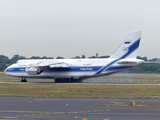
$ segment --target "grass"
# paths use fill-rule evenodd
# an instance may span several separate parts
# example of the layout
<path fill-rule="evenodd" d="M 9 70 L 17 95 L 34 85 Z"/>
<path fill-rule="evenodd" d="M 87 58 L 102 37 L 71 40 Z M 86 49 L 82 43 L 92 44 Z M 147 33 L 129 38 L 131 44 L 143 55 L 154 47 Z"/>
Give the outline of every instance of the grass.
<path fill-rule="evenodd" d="M 142 86 L 136 85 L 95 85 L 77 84 L 0 84 L 0 96 L 10 96 L 29 97 L 55 97 L 74 98 L 160 98 L 160 91 L 159 86 L 155 86 L 151 85 L 147 86 L 146 85 Z"/>
<path fill-rule="evenodd" d="M 92 81 L 90 82 L 95 81 L 107 82 L 112 83 L 160 83 L 160 74 L 146 74 L 148 73 L 144 74 L 130 73 L 119 73 L 115 74 L 108 76 L 101 77 L 100 79 L 98 78 L 93 78 L 86 81 Z"/>
<path fill-rule="evenodd" d="M 16 83 L 12 84 L 2 83 L 0 85 L 0 96 L 8 96 L 29 97 L 45 97 L 74 98 L 154 98 L 159 99 L 160 97 L 160 86 L 156 85 L 107 85 L 103 84 L 99 85 L 93 84 L 50 84 L 46 83 L 42 84 L 20 84 Z M 160 77 L 159 75 L 151 74 L 115 74 L 116 75 L 112 76 L 97 78 L 95 78 L 100 80 L 98 81 L 113 82 L 121 82 L 121 80 L 123 80 L 122 82 L 126 82 L 127 79 L 126 78 L 131 78 L 133 83 L 137 83 L 139 80 L 139 83 L 143 83 L 142 81 L 149 83 L 159 83 L 159 79 Z M 4 73 L 0 73 L 0 81 L 20 81 L 20 78 L 15 78 L 8 76 L 7 77 Z M 41 82 L 51 82 L 54 80 L 44 80 L 28 79 L 28 81 Z M 90 79 L 86 82 L 93 82 L 96 80 L 94 79 Z M 127 82 L 131 82 L 132 81 L 127 81 Z"/>

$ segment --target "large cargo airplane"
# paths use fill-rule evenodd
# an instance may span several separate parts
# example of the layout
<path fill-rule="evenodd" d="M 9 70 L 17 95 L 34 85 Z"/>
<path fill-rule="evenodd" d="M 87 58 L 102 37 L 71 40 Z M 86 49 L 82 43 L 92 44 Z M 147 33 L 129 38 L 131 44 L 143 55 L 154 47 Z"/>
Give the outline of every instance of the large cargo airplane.
<path fill-rule="evenodd" d="M 40 59 L 36 60 L 32 59 L 22 60 L 18 60 L 17 63 L 10 65 L 7 69 L 6 67 L 5 73 L 8 75 L 21 78 L 21 82 L 27 82 L 26 78 L 51 78 L 55 79 L 56 84 L 57 83 L 62 82 L 82 82 L 83 79 L 108 75 L 116 73 L 121 71 L 127 69 L 134 67 L 144 62 L 143 60 L 137 59 L 136 60 L 137 55 L 137 51 L 139 47 L 141 36 L 142 31 L 140 30 L 136 30 L 138 31 L 133 31 L 115 52 L 115 53 L 110 56 L 109 58 L 101 59 L 49 59 Z"/>

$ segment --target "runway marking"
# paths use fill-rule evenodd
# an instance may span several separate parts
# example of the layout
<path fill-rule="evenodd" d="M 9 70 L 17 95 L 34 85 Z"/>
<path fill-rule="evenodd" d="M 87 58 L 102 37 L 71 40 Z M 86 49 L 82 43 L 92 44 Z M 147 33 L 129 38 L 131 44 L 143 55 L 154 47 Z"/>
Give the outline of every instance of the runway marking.
<path fill-rule="evenodd" d="M 66 112 L 70 114 L 71 113 L 73 112 Z"/>
<path fill-rule="evenodd" d="M 5 119 L 16 119 L 18 117 L 11 117 L 8 116 L 4 117 L 1 118 Z"/>
<path fill-rule="evenodd" d="M 35 116 L 37 114 L 32 114 L 30 115 Z"/>
<path fill-rule="evenodd" d="M 38 113 L 36 114 L 32 114 L 30 115 L 35 115 L 40 114 L 38 115 L 47 114 L 59 114 L 72 113 L 79 113 L 88 112 L 92 112 L 105 111 L 111 111 L 108 109 L 106 110 L 92 110 L 84 111 L 80 111 L 66 112 L 48 112 L 34 111 L 16 111 L 4 110 L 0 110 L 0 112 L 4 112 L 13 113 Z M 18 115 L 17 114 L 17 116 L 18 116 Z"/>
<path fill-rule="evenodd" d="M 155 115 L 160 116 L 160 114 L 158 113 L 110 113 L 106 112 L 108 113 L 104 112 L 109 110 L 92 110 L 93 111 L 88 112 L 90 111 L 86 112 L 88 111 L 84 112 L 86 111 L 72 112 L 54 112 L 50 115 L 59 114 L 71 113 L 75 114 L 73 113 L 80 114 L 91 114 L 96 115 L 96 114 L 100 115 L 104 114 L 105 115 L 112 115 L 110 114 L 119 115 L 143 115 L 141 116 L 148 115 Z M 7 119 L 12 119 L 19 118 L 20 120 L 20 117 L 24 117 L 35 116 L 40 116 L 47 115 L 47 113 L 45 114 L 46 113 L 42 114 L 30 114 L 20 115 L 16 115 L 16 117 L 2 117 L 0 118 Z M 96 113 L 94 112 L 97 111 Z M 104 113 L 101 112 L 103 111 Z"/>
<path fill-rule="evenodd" d="M 55 113 L 50 113 L 53 114 L 57 114 L 57 112 L 53 112 Z"/>
<path fill-rule="evenodd" d="M 61 101 L 61 99 L 36 99 L 34 100 L 41 101 Z"/>
<path fill-rule="evenodd" d="M 103 110 L 98 110 L 101 111 L 105 111 Z"/>
<path fill-rule="evenodd" d="M 0 112 L 8 112 L 21 113 L 45 113 L 47 112 L 35 111 L 17 111 L 5 110 L 0 110 Z"/>
<path fill-rule="evenodd" d="M 114 114 L 119 115 L 117 114 L 122 115 L 159 115 L 160 117 L 160 114 L 158 113 L 83 113 L 86 114 Z"/>
<path fill-rule="evenodd" d="M 17 116 L 13 118 L 15 118 L 20 117 L 18 118 L 22 117 L 37 116 L 51 115 L 62 114 L 72 114 L 70 113 L 75 114 L 105 114 L 103 113 L 96 113 L 94 112 L 99 112 L 110 111 L 110 109 L 106 109 L 108 110 L 94 110 L 80 111 L 66 112 L 45 112 L 31 111 L 18 111 L 4 110 L 0 110 L 0 112 L 16 113 L 18 112 L 19 113 L 27 113 L 29 114 L 18 115 L 14 115 Z M 36 114 L 33 114 L 34 113 Z"/>
<path fill-rule="evenodd" d="M 43 114 L 37 114 L 40 115 L 45 115 Z"/>
<path fill-rule="evenodd" d="M 86 112 L 90 112 L 92 111 L 88 111 Z"/>
<path fill-rule="evenodd" d="M 80 113 L 84 113 L 86 111 L 80 111 Z"/>
<path fill-rule="evenodd" d="M 65 112 L 59 112 L 59 114 L 65 114 Z"/>
<path fill-rule="evenodd" d="M 71 112 L 74 113 L 79 113 L 75 111 L 76 112 Z"/>
<path fill-rule="evenodd" d="M 81 112 L 57 112 L 52 114 L 59 114 L 72 113 L 84 114 L 114 114 L 127 115 L 160 115 L 159 113 L 100 113 L 100 111 L 97 113 L 90 111 L 92 112 L 86 112 L 84 111 L 83 113 Z M 33 115 L 32 113 L 31 116 L 32 116 L 38 115 L 36 116 L 48 115 L 46 114 L 35 114 Z M 17 117 L 26 116 L 30 116 L 28 113 L 28 115 L 24 114 L 26 115 L 16 115 Z M 14 118 L 16 117 L 11 117 Z M 101 111 L 102 111 L 102 110 L 101 109 Z M 6 117 L 5 116 L 5 118 L 6 118 Z M 7 118 L 8 118 L 8 117 L 7 116 Z"/>
<path fill-rule="evenodd" d="M 52 114 L 50 113 L 46 113 L 46 115 Z"/>
<path fill-rule="evenodd" d="M 99 110 L 94 110 L 92 111 L 97 112 Z"/>

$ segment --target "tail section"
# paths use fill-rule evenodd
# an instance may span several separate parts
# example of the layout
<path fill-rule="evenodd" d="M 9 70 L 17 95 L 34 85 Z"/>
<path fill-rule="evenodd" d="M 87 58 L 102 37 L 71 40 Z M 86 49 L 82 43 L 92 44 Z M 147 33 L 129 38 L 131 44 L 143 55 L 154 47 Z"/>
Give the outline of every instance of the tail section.
<path fill-rule="evenodd" d="M 136 58 L 137 56 L 137 51 L 140 43 L 141 35 L 142 31 L 140 30 L 135 31 L 131 32 L 131 33 L 127 38 L 116 51 L 115 53 L 110 56 L 110 58 L 121 58 L 119 59 L 128 58 Z"/>

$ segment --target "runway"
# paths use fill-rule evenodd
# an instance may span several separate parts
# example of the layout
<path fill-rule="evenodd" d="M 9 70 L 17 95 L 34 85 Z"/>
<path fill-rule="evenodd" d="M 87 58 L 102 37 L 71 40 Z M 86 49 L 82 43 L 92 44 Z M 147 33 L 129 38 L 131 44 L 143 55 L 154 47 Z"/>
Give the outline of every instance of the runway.
<path fill-rule="evenodd" d="M 90 98 L 86 99 L 80 98 L 38 98 L 18 97 L 0 97 L 0 119 L 4 119 L 29 120 L 27 119 L 33 120 L 37 119 L 38 120 L 80 120 L 83 118 L 88 118 L 88 120 L 103 120 L 107 118 L 109 118 L 112 120 L 151 120 L 149 119 L 159 120 L 160 116 L 160 107 L 134 107 L 128 106 L 131 100 L 133 100 L 138 104 L 160 104 L 160 100 L 159 99 L 110 99 Z"/>
<path fill-rule="evenodd" d="M 16 82 L 4 81 L 0 81 L 1 84 L 5 84 L 3 83 L 8 84 L 86 84 L 101 85 L 158 85 L 159 87 L 160 84 L 158 83 L 124 83 L 126 82 L 120 83 L 116 82 L 116 83 L 100 82 L 90 82 L 76 83 L 62 83 L 48 82 L 20 82 L 14 81 Z"/>

